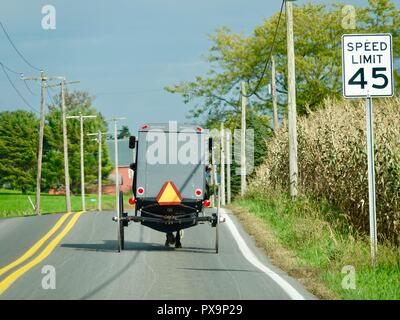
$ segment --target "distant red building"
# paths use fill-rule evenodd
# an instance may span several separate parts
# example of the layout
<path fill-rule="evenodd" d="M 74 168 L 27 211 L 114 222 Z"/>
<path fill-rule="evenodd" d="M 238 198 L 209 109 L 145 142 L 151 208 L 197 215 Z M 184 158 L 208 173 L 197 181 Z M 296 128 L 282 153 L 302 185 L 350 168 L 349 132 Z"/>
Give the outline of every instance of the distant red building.
<path fill-rule="evenodd" d="M 122 181 L 121 190 L 125 193 L 129 193 L 132 187 L 133 179 L 133 171 L 129 168 L 131 163 L 134 162 L 134 154 L 132 149 L 129 149 L 129 139 L 122 139 L 118 141 L 118 172 L 120 177 L 122 177 Z M 114 146 L 114 140 L 107 140 L 108 150 L 108 154 L 111 163 L 114 169 L 112 171 L 109 176 L 110 184 L 102 184 L 102 193 L 105 194 L 115 195 L 115 162 L 114 155 L 115 157 Z M 63 188 L 57 189 L 53 188 L 48 191 L 49 194 L 54 195 L 65 195 L 65 189 Z M 97 188 L 96 184 L 91 186 L 86 186 L 89 193 L 97 193 Z"/>
<path fill-rule="evenodd" d="M 119 166 L 118 171 L 119 175 L 122 177 L 122 181 L 121 190 L 125 193 L 129 193 L 132 187 L 133 179 L 133 171 L 127 167 L 123 167 Z M 115 184 L 111 184 L 113 185 L 107 185 L 103 186 L 103 194 L 115 194 Z M 114 180 L 115 174 L 115 169 L 113 169 L 109 177 L 113 179 L 111 180 Z"/>
<path fill-rule="evenodd" d="M 57 189 L 51 188 L 53 189 L 49 189 L 48 194 L 53 195 L 64 195 L 66 194 L 65 189 Z"/>

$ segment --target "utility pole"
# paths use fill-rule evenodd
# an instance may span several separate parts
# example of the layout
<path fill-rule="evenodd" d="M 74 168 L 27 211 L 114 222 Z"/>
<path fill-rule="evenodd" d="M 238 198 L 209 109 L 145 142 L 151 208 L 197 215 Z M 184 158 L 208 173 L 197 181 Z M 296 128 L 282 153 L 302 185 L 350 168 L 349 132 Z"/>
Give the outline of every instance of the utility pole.
<path fill-rule="evenodd" d="M 221 123 L 220 141 L 221 145 L 221 174 L 221 182 L 220 186 L 221 190 L 221 205 L 225 205 L 226 204 L 225 191 L 225 140 L 224 127 L 224 123 Z"/>
<path fill-rule="evenodd" d="M 42 164 L 43 150 L 44 127 L 45 121 L 45 97 L 46 85 L 46 81 L 43 76 L 45 74 L 41 71 L 41 83 L 40 114 L 39 137 L 38 155 L 37 168 L 36 191 L 36 204 L 35 206 L 37 215 L 41 215 L 40 209 L 40 205 L 41 183 Z"/>
<path fill-rule="evenodd" d="M 217 176 L 217 168 L 215 152 L 216 152 L 216 148 L 215 142 L 213 137 L 213 144 L 211 152 L 212 164 L 212 176 L 213 194 L 212 199 L 214 208 L 215 206 L 218 207 L 219 199 L 219 194 L 216 194 L 216 189 L 217 187 L 219 191 L 219 186 Z"/>
<path fill-rule="evenodd" d="M 98 154 L 98 207 L 99 213 L 102 209 L 101 201 L 102 191 L 102 134 L 100 130 L 98 133 L 98 143 L 99 147 Z"/>
<path fill-rule="evenodd" d="M 227 130 L 226 133 L 226 155 L 227 175 L 227 203 L 230 204 L 231 202 L 231 134 L 230 130 Z"/>
<path fill-rule="evenodd" d="M 97 139 L 94 139 L 97 141 L 98 145 L 98 212 L 102 211 L 102 135 L 108 133 L 102 133 L 100 130 L 96 133 L 90 133 L 86 135 L 91 136 L 97 136 Z"/>
<path fill-rule="evenodd" d="M 210 181 L 213 189 L 212 190 L 212 194 L 210 198 L 211 200 L 212 206 L 215 207 L 215 188 L 216 182 L 214 174 L 215 165 L 214 154 L 214 148 L 215 146 L 214 137 L 210 138 L 212 139 L 211 155 L 211 166 L 212 164 L 210 175 Z"/>
<path fill-rule="evenodd" d="M 240 136 L 241 140 L 240 149 L 241 179 L 241 197 L 244 197 L 246 190 L 247 185 L 246 182 L 246 154 L 245 145 L 246 123 L 246 106 L 247 102 L 246 93 L 246 86 L 244 81 L 242 81 L 241 84 L 241 134 Z"/>
<path fill-rule="evenodd" d="M 295 67 L 294 39 L 293 30 L 293 10 L 292 1 L 287 0 L 285 1 L 286 9 L 287 33 L 287 45 L 288 67 L 288 120 L 289 142 L 289 163 L 290 195 L 292 200 L 296 199 L 298 191 L 298 175 L 297 152 L 297 140 L 296 107 L 296 98 Z"/>
<path fill-rule="evenodd" d="M 60 86 L 60 91 L 61 89 L 60 95 L 62 115 L 63 137 L 63 142 L 64 164 L 65 186 L 66 204 L 66 208 L 67 212 L 71 212 L 72 210 L 70 190 L 70 183 L 69 166 L 68 151 L 67 128 L 66 116 L 65 95 L 65 85 L 70 84 L 78 83 L 81 81 L 72 81 L 66 82 L 65 77 L 60 83 L 48 86 L 49 88 L 52 87 Z"/>
<path fill-rule="evenodd" d="M 90 118 L 94 118 L 98 117 L 95 115 L 91 115 L 83 116 L 81 112 L 79 112 L 79 116 L 68 116 L 65 118 L 70 119 L 79 119 L 80 121 L 80 156 L 81 186 L 81 195 L 82 211 L 86 211 L 85 200 L 85 190 L 84 171 L 84 147 L 83 143 L 84 137 L 83 123 L 84 119 Z"/>
<path fill-rule="evenodd" d="M 115 166 L 115 179 L 116 179 L 115 183 L 116 203 L 116 211 L 118 215 L 119 218 L 121 218 L 120 213 L 119 200 L 120 202 L 119 195 L 120 185 L 120 181 L 118 167 L 118 141 L 117 124 L 118 120 L 123 120 L 127 118 L 118 117 L 114 117 L 110 120 L 114 122 L 114 136 Z"/>
<path fill-rule="evenodd" d="M 39 134 L 37 162 L 36 190 L 36 198 L 35 211 L 37 215 L 41 215 L 40 209 L 41 183 L 42 166 L 43 150 L 44 124 L 45 126 L 45 97 L 47 81 L 50 80 L 60 79 L 63 77 L 49 77 L 45 76 L 44 72 L 42 70 L 39 77 L 26 77 L 21 74 L 21 80 L 25 81 L 28 80 L 41 81 L 41 87 L 40 110 L 40 117 Z"/>
<path fill-rule="evenodd" d="M 275 59 L 273 55 L 271 58 L 272 65 L 271 78 L 272 103 L 273 107 L 273 122 L 274 132 L 276 132 L 279 127 L 278 113 L 277 106 L 277 101 L 276 82 L 276 72 Z"/>

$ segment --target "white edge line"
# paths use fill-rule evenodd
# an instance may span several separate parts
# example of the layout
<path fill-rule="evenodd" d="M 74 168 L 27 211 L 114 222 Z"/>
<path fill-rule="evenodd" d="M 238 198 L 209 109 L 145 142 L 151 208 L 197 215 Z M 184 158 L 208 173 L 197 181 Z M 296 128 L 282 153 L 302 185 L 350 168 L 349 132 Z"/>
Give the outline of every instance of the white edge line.
<path fill-rule="evenodd" d="M 223 211 L 223 216 L 229 229 L 239 248 L 244 257 L 253 265 L 267 275 L 280 286 L 291 299 L 296 300 L 305 300 L 305 297 L 298 292 L 295 288 L 284 279 L 261 262 L 254 254 L 248 246 L 243 238 L 240 234 L 237 228 L 234 223 L 228 215 Z"/>

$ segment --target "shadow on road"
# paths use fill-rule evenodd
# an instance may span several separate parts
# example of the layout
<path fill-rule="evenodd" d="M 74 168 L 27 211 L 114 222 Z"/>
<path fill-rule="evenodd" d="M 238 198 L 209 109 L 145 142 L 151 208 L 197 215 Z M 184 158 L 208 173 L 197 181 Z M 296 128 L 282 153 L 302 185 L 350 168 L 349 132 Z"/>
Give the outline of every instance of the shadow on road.
<path fill-rule="evenodd" d="M 133 242 L 125 241 L 125 247 L 124 251 L 171 251 L 180 252 L 203 253 L 215 253 L 214 249 L 193 247 L 184 247 L 177 249 L 173 247 L 166 247 L 165 245 L 157 243 L 153 243 Z M 103 240 L 103 243 L 92 243 L 62 244 L 61 247 L 66 248 L 70 248 L 78 250 L 100 252 L 117 252 L 117 240 Z"/>
<path fill-rule="evenodd" d="M 86 243 L 62 244 L 61 247 L 68 248 L 72 248 L 78 250 L 88 251 L 107 252 L 117 252 L 117 240 L 103 240 L 103 243 Z M 166 247 L 162 245 L 154 243 L 131 242 L 125 241 L 125 247 L 124 251 L 172 251 L 175 249 L 171 247 Z"/>
<path fill-rule="evenodd" d="M 121 275 L 132 267 L 141 253 L 140 251 L 132 255 L 127 263 L 121 268 L 113 273 L 113 275 L 95 288 L 81 297 L 80 300 L 84 300 L 92 298 L 96 294 L 105 288 L 114 281 L 121 276 Z M 83 250 L 89 250 L 94 247 L 95 247 L 94 251 L 115 251 L 116 249 L 117 241 L 105 240 L 103 244 L 81 244 L 75 245 L 76 249 Z M 144 239 L 143 238 L 143 229 L 141 229 L 140 234 L 140 240 Z M 65 244 L 64 247 L 69 247 L 73 246 L 73 244 Z M 99 250 L 98 246 L 102 246 L 100 250 Z M 115 248 L 112 250 L 110 250 L 110 247 Z M 79 246 L 78 249 L 76 246 Z M 87 248 L 89 245 L 89 249 Z M 106 249 L 103 248 L 106 247 Z"/>

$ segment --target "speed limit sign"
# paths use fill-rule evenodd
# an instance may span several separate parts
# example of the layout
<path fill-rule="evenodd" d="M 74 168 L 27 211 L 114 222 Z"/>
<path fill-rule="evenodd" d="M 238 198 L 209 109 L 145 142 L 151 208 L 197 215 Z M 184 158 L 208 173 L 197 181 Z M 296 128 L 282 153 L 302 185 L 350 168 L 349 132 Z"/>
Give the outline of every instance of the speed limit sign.
<path fill-rule="evenodd" d="M 343 79 L 343 95 L 349 98 L 368 97 L 366 96 L 377 97 L 393 96 L 393 65 L 392 42 L 391 34 L 346 34 L 342 36 L 342 57 Z"/>
<path fill-rule="evenodd" d="M 392 42 L 391 34 L 346 34 L 342 36 L 342 53 L 343 95 L 348 98 L 366 98 L 366 112 L 368 171 L 369 215 L 371 250 L 372 263 L 375 264 L 377 253 L 377 230 L 376 207 L 375 172 L 374 155 L 373 110 L 372 97 L 385 97 L 393 95 L 393 65 Z"/>

